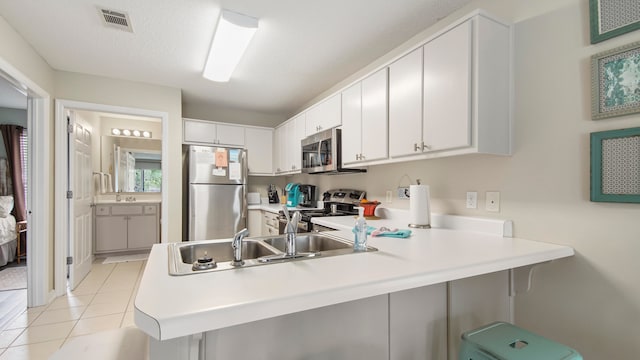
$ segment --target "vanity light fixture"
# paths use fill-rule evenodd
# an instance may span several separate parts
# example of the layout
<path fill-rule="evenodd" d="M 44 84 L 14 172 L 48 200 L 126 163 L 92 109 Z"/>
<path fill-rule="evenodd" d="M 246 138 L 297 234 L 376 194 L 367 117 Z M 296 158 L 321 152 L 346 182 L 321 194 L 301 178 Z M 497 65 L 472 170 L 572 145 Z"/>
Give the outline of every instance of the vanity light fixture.
<path fill-rule="evenodd" d="M 258 19 L 253 17 L 222 9 L 203 72 L 203 77 L 210 80 L 218 82 L 228 82 L 232 74 L 247 48 L 249 43 L 254 35 L 258 28 Z"/>
<path fill-rule="evenodd" d="M 121 136 L 125 136 L 138 137 L 151 138 L 153 134 L 149 131 L 137 130 L 126 129 L 113 128 L 111 129 L 111 133 L 112 135 Z"/>

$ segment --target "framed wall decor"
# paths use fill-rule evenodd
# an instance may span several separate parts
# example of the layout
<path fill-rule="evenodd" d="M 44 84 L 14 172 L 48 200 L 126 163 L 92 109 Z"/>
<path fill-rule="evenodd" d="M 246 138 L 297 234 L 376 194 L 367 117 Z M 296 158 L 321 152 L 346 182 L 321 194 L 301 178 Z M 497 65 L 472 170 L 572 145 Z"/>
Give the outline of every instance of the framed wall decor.
<path fill-rule="evenodd" d="M 640 203 L 640 127 L 634 128 L 597 132 L 591 133 L 591 201 L 598 202 L 611 202 Z"/>
<path fill-rule="evenodd" d="M 640 7 L 637 0 L 589 0 L 590 12 L 590 23 L 591 45 L 617 36 L 625 33 L 640 29 Z"/>
<path fill-rule="evenodd" d="M 592 119 L 595 120 L 640 112 L 640 41 L 628 45 L 594 55 L 592 57 Z"/>

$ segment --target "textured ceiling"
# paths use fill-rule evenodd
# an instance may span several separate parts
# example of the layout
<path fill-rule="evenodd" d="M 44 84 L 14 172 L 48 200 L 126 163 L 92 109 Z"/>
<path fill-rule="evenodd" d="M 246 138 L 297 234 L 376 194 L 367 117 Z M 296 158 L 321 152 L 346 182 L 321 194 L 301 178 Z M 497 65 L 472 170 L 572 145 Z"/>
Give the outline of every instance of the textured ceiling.
<path fill-rule="evenodd" d="M 179 88 L 183 90 L 183 103 L 201 104 L 205 103 L 277 115 L 289 116 L 314 97 L 378 58 L 471 0 L 334 0 L 312 1 L 290 0 L 102 0 L 98 2 L 83 0 L 0 0 L 0 15 L 35 48 L 54 69 L 137 81 Z M 221 7 L 260 18 L 260 28 L 229 83 L 213 83 L 202 78 L 201 73 Z M 98 5 L 129 13 L 134 33 L 104 27 L 97 9 Z"/>

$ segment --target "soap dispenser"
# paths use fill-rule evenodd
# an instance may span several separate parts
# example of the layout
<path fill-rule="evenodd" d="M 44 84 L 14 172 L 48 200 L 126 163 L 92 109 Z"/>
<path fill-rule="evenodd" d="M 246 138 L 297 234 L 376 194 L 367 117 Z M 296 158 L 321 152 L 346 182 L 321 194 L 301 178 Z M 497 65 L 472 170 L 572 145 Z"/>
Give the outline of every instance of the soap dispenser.
<path fill-rule="evenodd" d="M 354 251 L 366 251 L 367 247 L 367 235 L 368 227 L 366 221 L 364 217 L 364 207 L 357 207 L 359 215 L 355 223 L 354 230 L 355 237 L 354 240 Z"/>

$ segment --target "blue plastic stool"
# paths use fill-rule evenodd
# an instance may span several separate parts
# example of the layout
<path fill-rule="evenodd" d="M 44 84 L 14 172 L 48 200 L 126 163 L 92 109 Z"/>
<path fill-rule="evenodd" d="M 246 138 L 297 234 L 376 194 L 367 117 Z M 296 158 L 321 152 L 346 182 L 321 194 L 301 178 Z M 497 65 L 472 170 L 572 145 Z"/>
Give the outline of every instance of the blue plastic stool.
<path fill-rule="evenodd" d="M 583 360 L 582 356 L 575 350 L 537 335 L 505 322 L 496 322 L 462 334 L 462 342 L 459 355 L 459 360 Z"/>

